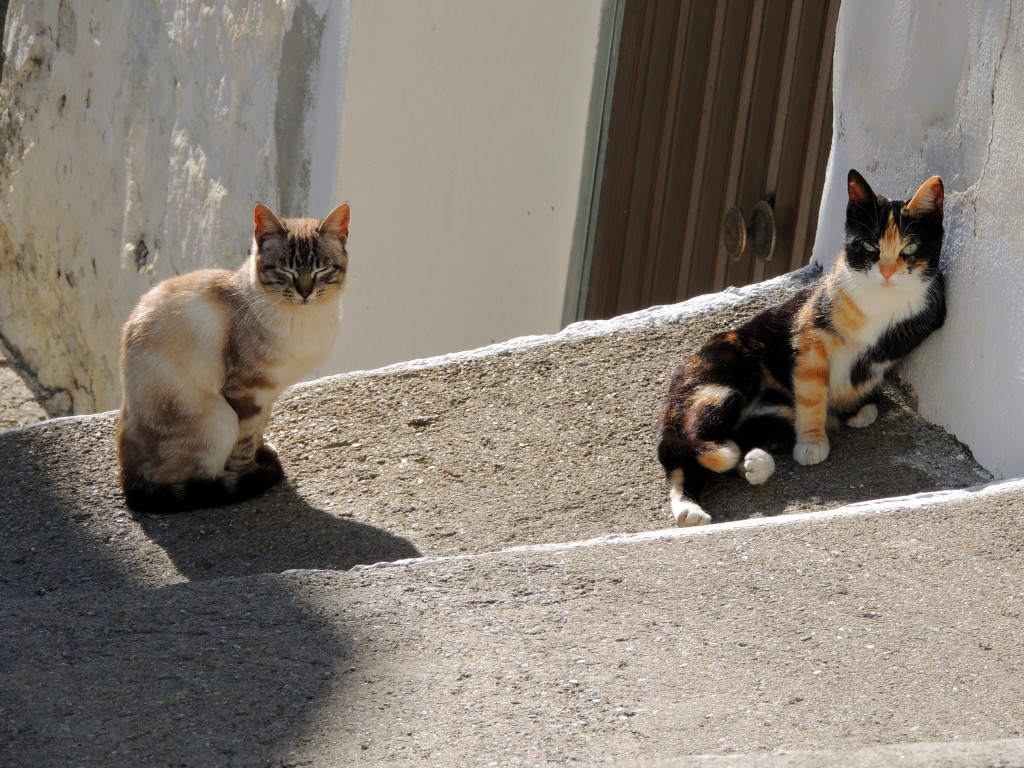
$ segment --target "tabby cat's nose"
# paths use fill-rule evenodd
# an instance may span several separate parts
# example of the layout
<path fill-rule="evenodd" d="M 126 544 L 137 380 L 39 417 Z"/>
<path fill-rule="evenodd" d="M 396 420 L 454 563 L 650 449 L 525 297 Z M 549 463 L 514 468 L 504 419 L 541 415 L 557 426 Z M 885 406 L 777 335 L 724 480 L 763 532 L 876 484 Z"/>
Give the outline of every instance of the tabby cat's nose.
<path fill-rule="evenodd" d="M 304 299 L 308 298 L 311 294 L 313 290 L 313 281 L 308 278 L 299 278 L 296 282 L 296 289 L 300 296 Z"/>

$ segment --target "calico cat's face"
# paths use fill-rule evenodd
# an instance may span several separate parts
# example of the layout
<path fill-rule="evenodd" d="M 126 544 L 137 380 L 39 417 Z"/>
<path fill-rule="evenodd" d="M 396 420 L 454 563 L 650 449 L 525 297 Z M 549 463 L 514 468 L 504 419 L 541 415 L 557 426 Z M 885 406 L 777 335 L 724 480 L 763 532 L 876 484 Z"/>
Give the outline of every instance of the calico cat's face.
<path fill-rule="evenodd" d="M 846 261 L 851 269 L 878 286 L 897 286 L 913 281 L 929 280 L 937 274 L 944 230 L 942 225 L 944 192 L 941 178 L 934 176 L 922 184 L 909 202 L 888 199 L 876 195 L 858 171 L 850 169 L 848 178 L 849 200 L 847 208 L 845 244 Z"/>
<path fill-rule="evenodd" d="M 280 219 L 265 205 L 257 203 L 254 213 L 254 271 L 265 296 L 275 303 L 301 306 L 336 299 L 344 284 L 347 267 L 347 253 L 345 249 L 348 234 L 349 208 L 347 204 L 340 205 L 321 221 L 314 219 Z"/>

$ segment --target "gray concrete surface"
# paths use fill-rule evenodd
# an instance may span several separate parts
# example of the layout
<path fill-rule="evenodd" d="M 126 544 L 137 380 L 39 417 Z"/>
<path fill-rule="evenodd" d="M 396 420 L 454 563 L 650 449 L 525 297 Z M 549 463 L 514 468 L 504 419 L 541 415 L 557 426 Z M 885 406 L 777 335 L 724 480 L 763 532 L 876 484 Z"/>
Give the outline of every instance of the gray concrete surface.
<path fill-rule="evenodd" d="M 1014 765 L 1020 762 L 1024 707 L 1021 544 L 1024 496 L 1018 483 L 961 493 L 984 476 L 961 444 L 917 418 L 910 394 L 894 387 L 874 428 L 840 433 L 829 461 L 806 469 L 780 459 L 778 476 L 760 489 L 726 477 L 713 488 L 706 505 L 720 524 L 695 531 L 673 530 L 652 439 L 657 410 L 677 357 L 706 335 L 777 300 L 809 277 L 805 274 L 749 292 L 566 334 L 441 361 L 327 379 L 294 389 L 280 403 L 270 429 L 288 473 L 287 483 L 249 504 L 166 518 L 127 512 L 116 483 L 111 414 L 55 420 L 0 435 L 0 765 L 538 765 L 542 764 L 791 765 Z M 888 505 L 837 506 L 920 491 L 935 494 Z"/>
<path fill-rule="evenodd" d="M 877 766 L 898 766 L 902 768 L 981 768 L 1019 766 L 1024 764 L 1024 740 L 1009 739 L 986 742 L 922 743 L 891 745 L 853 750 L 828 750 L 757 755 L 719 756 L 708 756 L 650 761 L 621 763 L 622 767 L 639 768 L 823 768 L 873 768 Z"/>

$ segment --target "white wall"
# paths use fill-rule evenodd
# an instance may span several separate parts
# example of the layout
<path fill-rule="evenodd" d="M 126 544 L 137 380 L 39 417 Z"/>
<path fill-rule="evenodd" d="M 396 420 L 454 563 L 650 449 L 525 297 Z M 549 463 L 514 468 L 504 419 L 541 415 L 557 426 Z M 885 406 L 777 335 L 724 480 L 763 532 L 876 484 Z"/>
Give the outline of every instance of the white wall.
<path fill-rule="evenodd" d="M 940 174 L 946 187 L 944 268 L 949 286 L 949 314 L 945 325 L 911 359 L 906 374 L 920 398 L 921 414 L 966 442 L 979 462 L 998 477 L 1024 476 L 1024 113 L 1024 1 L 974 0 L 846 0 L 841 6 L 836 43 L 834 77 L 835 117 L 833 145 L 813 260 L 830 265 L 842 246 L 842 228 L 847 195 L 846 174 L 851 165 L 862 172 L 878 193 L 899 199 L 908 196 L 931 174 Z"/>
<path fill-rule="evenodd" d="M 371 368 L 408 359 L 467 349 L 520 335 L 553 332 L 560 328 L 578 207 L 600 24 L 606 4 L 598 0 L 353 0 L 337 200 L 351 203 L 350 272 L 345 297 L 343 326 L 330 370 Z"/>

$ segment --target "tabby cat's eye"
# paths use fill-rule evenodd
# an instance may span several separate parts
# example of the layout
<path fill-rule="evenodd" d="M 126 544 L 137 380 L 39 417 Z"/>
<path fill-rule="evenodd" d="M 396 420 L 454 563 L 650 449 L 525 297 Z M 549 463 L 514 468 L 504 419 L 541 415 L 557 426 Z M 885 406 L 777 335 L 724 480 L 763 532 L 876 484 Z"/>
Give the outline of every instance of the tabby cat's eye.
<path fill-rule="evenodd" d="M 906 256 L 910 256 L 917 252 L 919 246 L 915 243 L 911 243 L 902 248 L 902 254 Z"/>
<path fill-rule="evenodd" d="M 333 265 L 328 267 L 319 269 L 314 272 L 313 275 L 314 280 L 324 281 L 328 281 L 334 278 L 341 270 L 339 266 Z"/>

